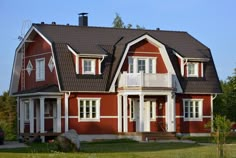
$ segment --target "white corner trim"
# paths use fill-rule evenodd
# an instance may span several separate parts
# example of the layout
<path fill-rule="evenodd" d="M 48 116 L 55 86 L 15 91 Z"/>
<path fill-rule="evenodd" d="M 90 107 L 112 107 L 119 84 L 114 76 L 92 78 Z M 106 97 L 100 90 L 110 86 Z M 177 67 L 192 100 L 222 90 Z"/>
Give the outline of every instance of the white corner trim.
<path fill-rule="evenodd" d="M 166 66 L 168 70 L 168 73 L 172 74 L 176 76 L 176 74 L 173 67 L 168 55 L 168 54 L 164 45 L 157 40 L 150 36 L 151 35 L 146 34 L 128 43 L 124 52 L 124 54 L 119 65 L 117 71 L 116 69 L 116 73 L 114 77 L 111 85 L 109 91 L 112 92 L 113 88 L 115 83 L 118 78 L 120 72 L 124 62 L 126 58 L 130 47 L 135 44 L 145 39 L 149 41 L 151 43 L 159 48 L 161 55 Z M 175 79 L 177 83 L 177 92 L 181 93 L 182 92 L 183 92 L 182 88 L 181 88 L 179 80 L 178 81 L 177 76 Z"/>

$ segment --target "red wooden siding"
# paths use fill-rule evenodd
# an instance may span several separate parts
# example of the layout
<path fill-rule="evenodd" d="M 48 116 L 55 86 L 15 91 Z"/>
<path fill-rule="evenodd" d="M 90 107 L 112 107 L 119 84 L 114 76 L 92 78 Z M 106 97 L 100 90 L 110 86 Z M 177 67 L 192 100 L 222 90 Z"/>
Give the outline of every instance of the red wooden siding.
<path fill-rule="evenodd" d="M 142 41 L 132 46 L 131 47 L 127 56 L 133 56 L 148 57 L 156 57 L 156 69 L 157 73 L 167 73 L 167 69 L 165 65 L 162 57 L 158 48 L 152 44 L 145 40 Z M 122 67 L 122 71 L 127 71 L 128 73 L 128 57 L 126 57 L 126 58 Z"/>
<path fill-rule="evenodd" d="M 206 129 L 205 126 L 210 120 L 210 118 L 203 118 L 203 121 L 184 121 L 183 118 L 176 118 L 176 132 L 181 133 L 203 133 L 210 132 L 210 129 Z M 211 116 L 211 96 L 209 95 L 177 95 L 176 98 L 176 116 L 183 116 L 183 100 L 181 99 L 203 99 L 203 116 Z"/>
<path fill-rule="evenodd" d="M 33 71 L 32 69 L 30 76 L 26 70 L 25 71 L 25 88 L 26 90 L 42 86 L 47 85 L 53 84 L 57 84 L 57 79 L 56 77 L 55 66 L 52 72 L 50 70 L 48 66 L 49 61 L 52 55 L 52 53 L 50 45 L 42 38 L 38 35 L 37 34 L 33 40 L 35 42 L 30 43 L 25 53 L 25 68 L 26 68 L 29 61 L 30 60 L 33 67 Z M 35 60 L 41 58 L 45 58 L 45 80 L 43 81 L 36 81 L 36 62 Z M 22 80 L 22 75 L 21 78 L 20 80 Z M 21 87 L 20 85 L 19 88 Z"/>
<path fill-rule="evenodd" d="M 97 94 L 99 93 L 93 94 L 87 94 L 83 93 L 85 94 L 72 94 L 69 99 L 69 116 L 73 116 L 78 117 L 78 104 L 77 97 L 86 98 L 101 98 L 100 103 L 100 116 L 108 116 L 106 117 L 113 116 L 117 116 L 117 95 L 115 94 Z M 102 118 L 101 117 L 100 122 L 78 122 L 78 118 L 69 118 L 69 129 L 75 129 L 80 134 L 106 134 L 117 133 L 117 118 Z M 64 109 L 62 109 L 62 113 L 64 113 Z"/>

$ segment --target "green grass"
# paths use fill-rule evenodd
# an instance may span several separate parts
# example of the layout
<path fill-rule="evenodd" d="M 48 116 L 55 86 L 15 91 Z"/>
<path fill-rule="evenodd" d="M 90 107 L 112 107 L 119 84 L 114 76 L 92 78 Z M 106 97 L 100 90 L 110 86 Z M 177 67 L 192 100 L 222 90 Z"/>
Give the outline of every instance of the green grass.
<path fill-rule="evenodd" d="M 181 139 L 186 139 L 198 142 L 199 143 L 214 143 L 214 138 L 209 136 L 207 137 L 208 136 L 204 137 L 184 137 Z M 229 144 L 236 144 L 236 137 L 234 136 L 228 136 L 226 139 L 226 143 Z"/>
<path fill-rule="evenodd" d="M 190 158 L 212 158 L 216 157 L 216 145 L 205 146 L 201 146 L 197 144 L 177 143 L 159 143 L 155 142 L 147 143 L 141 143 L 133 141 L 127 140 L 116 140 L 114 141 L 93 142 L 89 143 L 83 142 L 81 144 L 81 151 L 76 153 L 62 153 L 56 151 L 56 146 L 52 144 L 43 143 L 39 144 L 31 144 L 28 148 L 8 149 L 0 149 L 0 157 L 13 158 L 49 158 L 68 158 L 101 158 L 118 158 L 122 157 L 133 158 Z M 227 157 L 236 157 L 236 144 L 231 144 L 226 146 L 226 151 Z"/>

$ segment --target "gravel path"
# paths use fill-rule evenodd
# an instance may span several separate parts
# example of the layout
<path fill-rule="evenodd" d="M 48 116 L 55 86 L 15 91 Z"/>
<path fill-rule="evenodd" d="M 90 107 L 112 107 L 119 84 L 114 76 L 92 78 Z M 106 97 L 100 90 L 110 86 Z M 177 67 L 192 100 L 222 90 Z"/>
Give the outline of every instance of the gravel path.
<path fill-rule="evenodd" d="M 19 143 L 18 141 L 5 141 L 3 145 L 0 145 L 0 149 L 5 149 L 16 148 L 29 147 L 27 145 L 23 143 Z"/>

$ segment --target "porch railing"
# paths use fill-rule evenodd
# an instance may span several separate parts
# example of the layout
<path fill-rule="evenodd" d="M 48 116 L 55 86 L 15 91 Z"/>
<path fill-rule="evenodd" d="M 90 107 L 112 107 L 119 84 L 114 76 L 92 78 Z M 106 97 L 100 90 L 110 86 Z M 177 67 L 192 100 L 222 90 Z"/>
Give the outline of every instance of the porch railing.
<path fill-rule="evenodd" d="M 171 88 L 172 86 L 172 75 L 168 73 L 158 74 L 150 74 L 141 72 L 139 73 L 130 73 L 124 72 L 121 74 L 120 75 L 118 83 L 118 87 L 167 87 Z"/>

